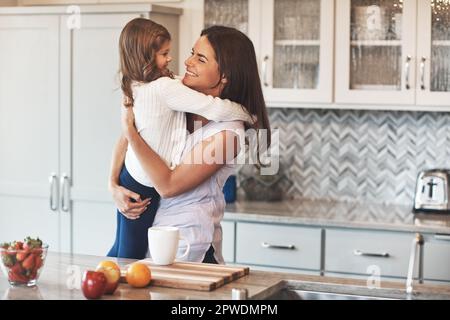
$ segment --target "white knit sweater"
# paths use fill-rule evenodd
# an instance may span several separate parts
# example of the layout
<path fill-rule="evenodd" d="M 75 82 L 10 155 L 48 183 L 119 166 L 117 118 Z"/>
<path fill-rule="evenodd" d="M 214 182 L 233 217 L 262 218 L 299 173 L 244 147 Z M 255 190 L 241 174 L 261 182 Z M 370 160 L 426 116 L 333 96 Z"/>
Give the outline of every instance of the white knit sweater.
<path fill-rule="evenodd" d="M 134 83 L 133 88 L 135 122 L 138 132 L 148 145 L 172 168 L 181 163 L 181 155 L 185 145 L 187 136 L 186 119 L 185 112 L 197 114 L 213 121 L 228 121 L 239 120 L 249 122 L 253 121 L 252 117 L 246 112 L 240 104 L 203 94 L 189 88 L 182 84 L 181 80 L 163 77 L 149 83 Z M 125 164 L 131 176 L 141 184 L 151 187 L 153 183 L 144 171 L 133 149 L 129 147 L 126 153 Z"/>

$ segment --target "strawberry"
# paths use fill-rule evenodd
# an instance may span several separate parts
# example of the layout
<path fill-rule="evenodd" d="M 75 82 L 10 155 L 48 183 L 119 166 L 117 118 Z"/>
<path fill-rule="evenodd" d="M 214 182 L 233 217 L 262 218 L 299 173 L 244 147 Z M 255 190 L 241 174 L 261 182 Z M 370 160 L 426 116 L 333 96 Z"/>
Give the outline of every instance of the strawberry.
<path fill-rule="evenodd" d="M 7 268 L 13 267 L 16 262 L 15 256 L 13 255 L 9 255 L 8 253 L 4 252 L 2 252 L 2 262 Z"/>
<path fill-rule="evenodd" d="M 10 244 L 11 243 L 2 243 L 1 245 L 0 243 L 0 248 L 5 249 L 5 250 L 9 248 Z"/>
<path fill-rule="evenodd" d="M 21 283 L 27 283 L 28 281 L 28 279 L 26 277 L 19 273 L 17 273 L 10 271 L 8 275 L 8 279 L 11 281 Z"/>
<path fill-rule="evenodd" d="M 42 242 L 39 238 L 35 239 L 30 238 L 32 237 L 27 237 L 23 246 L 24 250 L 25 249 L 42 248 Z"/>
<path fill-rule="evenodd" d="M 21 250 L 23 251 L 19 251 L 16 255 L 16 260 L 21 262 L 25 260 L 29 253 L 27 250 Z"/>
<path fill-rule="evenodd" d="M 9 248 L 11 250 L 22 250 L 23 248 L 23 242 L 19 241 L 16 241 L 12 242 Z"/>
<path fill-rule="evenodd" d="M 21 263 L 16 263 L 11 269 L 10 267 L 10 272 L 14 273 L 15 274 L 22 274 L 24 270 L 23 269 L 21 265 L 19 264 Z"/>
<path fill-rule="evenodd" d="M 35 255 L 35 269 L 38 270 L 39 270 L 40 267 L 42 267 L 43 263 L 42 257 L 39 255 Z"/>
<path fill-rule="evenodd" d="M 33 269 L 35 264 L 35 260 L 34 255 L 29 255 L 22 263 L 22 267 L 25 269 L 29 270 Z"/>

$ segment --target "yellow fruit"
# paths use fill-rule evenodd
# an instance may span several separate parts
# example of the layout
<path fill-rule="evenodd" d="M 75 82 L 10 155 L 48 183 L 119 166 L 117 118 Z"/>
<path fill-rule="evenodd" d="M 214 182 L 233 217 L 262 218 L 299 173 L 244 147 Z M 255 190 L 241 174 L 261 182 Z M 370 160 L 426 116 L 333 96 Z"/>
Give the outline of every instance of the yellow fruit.
<path fill-rule="evenodd" d="M 145 287 L 150 283 L 151 279 L 151 273 L 150 268 L 146 265 L 142 263 L 136 262 L 129 266 L 126 273 L 126 280 L 128 284 L 134 287 L 140 288 Z"/>
<path fill-rule="evenodd" d="M 116 263 L 112 261 L 101 261 L 98 265 L 96 269 L 96 271 L 102 272 L 106 277 L 107 281 L 107 285 L 105 291 L 106 294 L 113 294 L 117 288 L 119 284 L 121 273 L 119 266 Z"/>

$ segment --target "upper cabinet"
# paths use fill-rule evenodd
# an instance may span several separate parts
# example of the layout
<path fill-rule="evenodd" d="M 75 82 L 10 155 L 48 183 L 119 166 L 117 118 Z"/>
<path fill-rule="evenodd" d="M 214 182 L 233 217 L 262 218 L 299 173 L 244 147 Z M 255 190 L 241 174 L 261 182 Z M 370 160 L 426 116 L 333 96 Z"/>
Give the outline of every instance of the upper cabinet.
<path fill-rule="evenodd" d="M 417 93 L 417 103 L 423 105 L 429 104 L 430 102 L 436 105 L 450 105 L 450 1 L 446 0 L 434 0 L 428 1 L 420 0 L 418 3 L 418 29 L 419 39 L 417 49 L 417 61 L 418 75 L 416 83 Z"/>
<path fill-rule="evenodd" d="M 223 25 L 234 27 L 247 34 L 254 43 L 260 67 L 261 78 L 268 106 L 287 106 L 307 102 L 332 103 L 333 55 L 333 22 L 334 0 L 328 0 L 226 0 L 204 0 L 204 26 Z"/>
<path fill-rule="evenodd" d="M 450 98 L 450 66 L 448 62 L 450 58 L 450 2 L 445 0 L 341 0 L 337 2 L 336 20 L 336 51 L 335 102 L 341 103 L 405 105 L 405 107 L 392 107 L 398 109 L 431 110 L 448 110 Z"/>
<path fill-rule="evenodd" d="M 333 53 L 333 18 L 334 2 L 330 0 L 268 0 L 262 1 L 261 47 L 261 75 L 267 104 L 271 106 L 288 106 L 296 103 L 311 102 L 328 103 L 332 102 Z"/>
<path fill-rule="evenodd" d="M 311 107 L 316 108 L 326 102 L 326 108 L 384 109 L 450 111 L 450 4 L 448 0 L 266 0 L 204 0 L 204 26 L 219 24 L 232 26 L 248 34 L 254 43 L 260 68 L 261 79 L 268 106 L 283 107 Z"/>
<path fill-rule="evenodd" d="M 377 103 L 415 104 L 415 45 L 416 5 L 415 1 L 389 0 L 339 0 L 337 4 L 336 24 L 341 27 L 336 28 L 336 103 Z"/>

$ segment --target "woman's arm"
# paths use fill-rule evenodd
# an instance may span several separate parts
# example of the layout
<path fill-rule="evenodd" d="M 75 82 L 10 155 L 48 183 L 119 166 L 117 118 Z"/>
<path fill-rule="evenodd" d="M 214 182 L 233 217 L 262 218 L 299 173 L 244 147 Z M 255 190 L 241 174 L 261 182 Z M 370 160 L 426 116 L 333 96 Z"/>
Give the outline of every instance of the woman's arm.
<path fill-rule="evenodd" d="M 230 160 L 234 159 L 238 153 L 238 140 L 236 135 L 229 131 L 223 131 L 202 142 L 195 146 L 191 152 L 185 158 L 182 163 L 173 170 L 170 169 L 157 153 L 149 147 L 138 133 L 134 125 L 134 114 L 132 108 L 128 108 L 124 111 L 123 120 L 123 125 L 124 133 L 145 172 L 150 178 L 159 194 L 164 198 L 173 197 L 188 191 L 198 186 L 210 177 L 226 164 Z M 203 157 L 205 149 L 208 151 L 207 155 L 212 157 L 213 161 L 205 161 Z M 227 153 L 227 149 L 233 151 Z"/>
<path fill-rule="evenodd" d="M 254 124 L 254 119 L 243 106 L 230 100 L 206 95 L 190 88 L 186 86 L 180 81 L 176 79 L 172 79 L 165 77 L 158 80 L 160 86 L 158 92 L 160 96 L 167 104 L 170 109 L 183 112 L 197 114 L 202 116 L 209 120 L 217 122 L 222 121 L 232 121 L 238 120 Z"/>
<path fill-rule="evenodd" d="M 125 136 L 122 134 L 114 148 L 111 162 L 109 183 L 108 187 L 113 197 L 114 202 L 121 213 L 129 219 L 136 219 L 143 213 L 150 202 L 150 198 L 142 202 L 139 195 L 119 185 L 119 176 L 124 163 L 128 142 Z M 132 202 L 131 199 L 133 199 L 137 202 Z"/>

